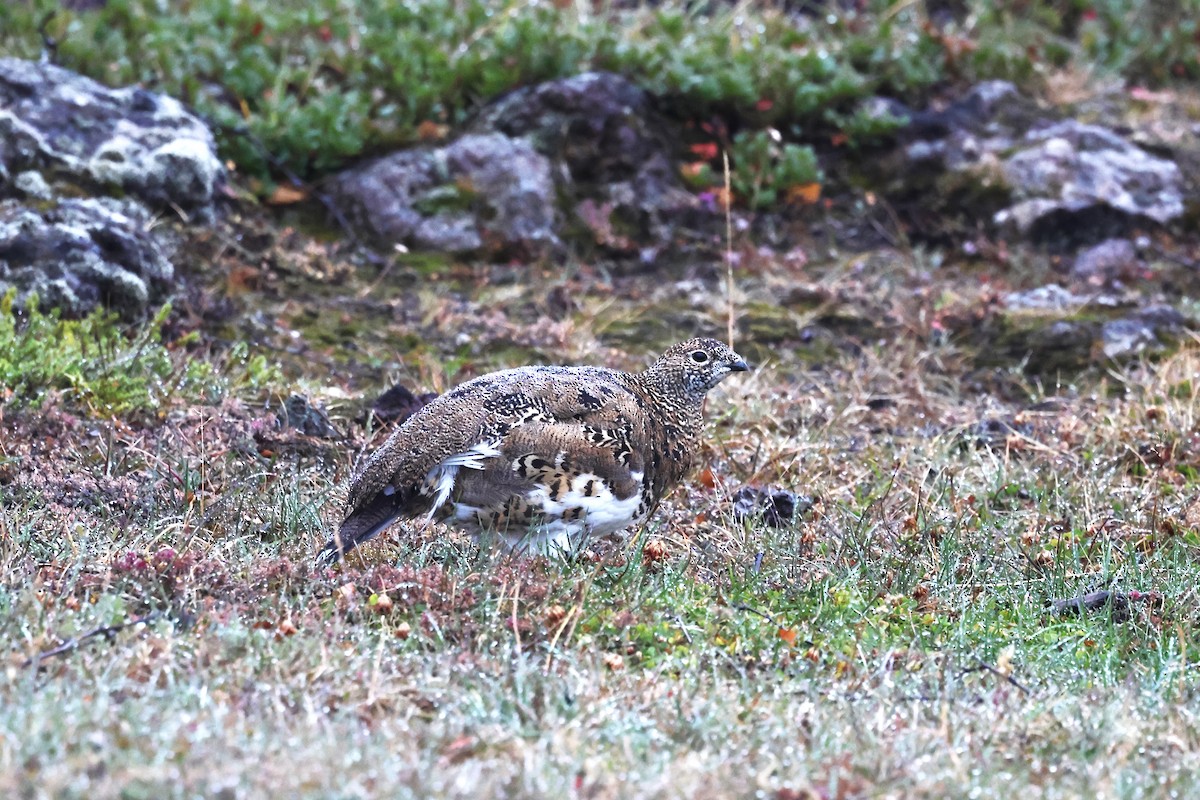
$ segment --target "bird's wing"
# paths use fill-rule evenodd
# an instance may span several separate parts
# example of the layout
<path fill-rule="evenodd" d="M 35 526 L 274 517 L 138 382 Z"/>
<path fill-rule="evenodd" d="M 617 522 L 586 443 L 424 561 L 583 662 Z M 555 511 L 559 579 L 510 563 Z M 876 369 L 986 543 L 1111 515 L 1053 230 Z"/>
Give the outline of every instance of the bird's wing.
<path fill-rule="evenodd" d="M 483 470 L 460 472 L 454 491 L 454 502 L 486 511 L 501 511 L 516 498 L 527 498 L 531 491 L 538 491 L 552 504 L 586 509 L 591 503 L 590 498 L 609 498 L 625 501 L 640 494 L 644 470 L 643 455 L 631 447 L 624 430 L 608 430 L 574 420 L 529 423 L 513 429 L 501 444 L 501 456 L 490 460 Z"/>

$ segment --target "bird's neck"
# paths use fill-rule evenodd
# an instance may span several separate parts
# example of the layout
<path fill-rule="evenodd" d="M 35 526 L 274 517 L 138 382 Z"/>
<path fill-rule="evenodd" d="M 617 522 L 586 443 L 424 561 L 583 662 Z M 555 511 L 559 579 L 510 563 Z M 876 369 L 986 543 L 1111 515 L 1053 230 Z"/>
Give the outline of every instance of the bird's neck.
<path fill-rule="evenodd" d="M 703 421 L 704 395 L 692 396 L 681 391 L 677 383 L 671 385 L 649 371 L 637 376 L 642 396 L 647 400 L 645 411 L 654 420 L 657 429 L 674 451 L 689 455 L 698 441 Z"/>
<path fill-rule="evenodd" d="M 681 375 L 655 364 L 642 373 L 635 376 L 636 380 L 647 394 L 654 398 L 655 402 L 664 406 L 694 409 L 696 415 L 702 411 L 707 390 L 688 390 Z"/>

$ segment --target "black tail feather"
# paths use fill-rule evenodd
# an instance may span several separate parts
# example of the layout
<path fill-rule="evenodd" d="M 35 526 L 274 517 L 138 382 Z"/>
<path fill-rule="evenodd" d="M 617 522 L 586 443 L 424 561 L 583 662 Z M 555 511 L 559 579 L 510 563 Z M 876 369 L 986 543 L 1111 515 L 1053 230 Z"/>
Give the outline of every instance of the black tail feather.
<path fill-rule="evenodd" d="M 396 519 L 401 514 L 392 497 L 380 496 L 349 515 L 342 523 L 340 528 L 318 554 L 316 559 L 319 566 L 330 566 L 338 561 L 351 550 L 376 536 Z"/>

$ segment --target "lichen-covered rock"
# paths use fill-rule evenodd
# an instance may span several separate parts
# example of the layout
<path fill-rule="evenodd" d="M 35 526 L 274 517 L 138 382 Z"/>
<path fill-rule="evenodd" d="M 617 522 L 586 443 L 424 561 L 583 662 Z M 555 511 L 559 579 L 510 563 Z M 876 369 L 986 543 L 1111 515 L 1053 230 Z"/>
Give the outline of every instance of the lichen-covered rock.
<path fill-rule="evenodd" d="M 1142 301 L 1135 294 L 1122 298 L 1108 295 L 1088 296 L 1074 294 L 1055 284 L 1006 295 L 1001 307 L 982 323 L 959 332 L 961 340 L 977 347 L 976 360 L 982 367 L 1021 365 L 1027 373 L 1047 375 L 1076 372 L 1092 365 L 1167 352 L 1196 324 L 1175 308 L 1162 304 L 1137 305 Z"/>
<path fill-rule="evenodd" d="M 697 214 L 698 205 L 693 195 L 682 188 L 678 175 L 675 150 L 680 134 L 656 113 L 646 92 L 618 74 L 591 72 L 516 90 L 492 103 L 477 116 L 470 128 L 475 131 L 496 131 L 512 137 L 527 137 L 536 149 L 554 163 L 558 190 L 565 209 L 581 229 L 590 230 L 598 243 L 612 250 L 632 252 L 644 246 L 667 243 L 677 216 Z"/>
<path fill-rule="evenodd" d="M 1108 128 L 1072 120 L 1058 120 L 1006 82 L 983 82 L 944 108 L 913 111 L 893 101 L 878 98 L 865 105 L 862 113 L 900 120 L 895 147 L 859 165 L 867 182 L 888 195 L 890 201 L 914 232 L 927 234 L 970 233 L 981 219 L 1043 242 L 1069 247 L 1098 242 L 1148 220 L 1163 224 L 1179 219 L 1184 213 L 1184 180 L 1178 164 L 1139 147 Z"/>
<path fill-rule="evenodd" d="M 1159 352 L 1183 334 L 1190 322 L 1175 308 L 1165 305 L 1154 305 L 1139 310 L 1131 315 L 1103 323 L 1100 332 L 1100 346 L 1104 355 L 1110 359 L 1119 360 L 1142 354 Z"/>
<path fill-rule="evenodd" d="M 1103 208 L 1165 224 L 1179 218 L 1184 212 L 1182 175 L 1176 163 L 1152 154 L 1130 143 L 1108 128 L 1067 120 L 1028 132 L 1020 149 L 1005 160 L 1002 169 L 1017 203 L 997 214 L 996 221 L 1001 224 L 1011 224 L 1024 233 L 1050 215 L 1062 212 L 1070 214 Z"/>
<path fill-rule="evenodd" d="M 1027 290 L 1008 293 L 1004 298 L 1004 306 L 1011 311 L 1036 311 L 1069 312 L 1087 304 L 1091 298 L 1081 295 L 1077 295 L 1057 284 L 1050 284 Z"/>
<path fill-rule="evenodd" d="M 345 171 L 329 182 L 333 194 L 377 243 L 459 253 L 534 255 L 558 248 L 568 231 L 608 250 L 636 257 L 672 242 L 674 226 L 686 215 L 700 214 L 695 198 L 680 185 L 672 148 L 678 138 L 655 113 L 645 92 L 619 75 L 590 73 L 513 91 L 486 107 L 467 128 L 467 135 L 442 148 L 426 147 L 400 152 Z"/>
<path fill-rule="evenodd" d="M 157 241 L 148 231 L 151 216 L 137 203 L 107 199 L 67 199 L 52 204 L 44 210 L 27 207 L 14 200 L 0 201 L 0 295 L 16 287 L 18 305 L 24 305 L 31 293 L 36 293 L 42 308 L 58 308 L 68 317 L 83 316 L 101 304 L 110 307 L 129 319 L 140 316 L 165 299 L 173 280 L 173 268 Z"/>
<path fill-rule="evenodd" d="M 329 190 L 378 243 L 457 253 L 473 252 L 535 254 L 558 244 L 555 233 L 554 188 L 549 161 L 527 142 L 500 134 L 468 135 L 443 148 L 425 148 L 400 152 L 348 170 L 332 179 Z"/>
<path fill-rule="evenodd" d="M 914 111 L 889 98 L 873 98 L 863 104 L 860 113 L 873 118 L 887 117 L 899 121 L 895 147 L 856 164 L 868 182 L 885 194 L 909 220 L 916 231 L 925 232 L 930 218 L 948 217 L 933 224 L 944 225 L 959 217 L 966 217 L 969 226 L 974 219 L 990 217 L 1009 203 L 1009 192 L 1001 166 L 1001 158 L 1040 116 L 1035 103 L 1009 82 L 989 81 L 980 83 L 948 106 Z"/>
<path fill-rule="evenodd" d="M 1073 279 L 1095 285 L 1106 285 L 1135 277 L 1139 271 L 1144 269 L 1133 240 L 1112 237 L 1076 253 L 1070 272 Z"/>
<path fill-rule="evenodd" d="M 188 213 L 209 214 L 224 173 L 210 129 L 175 99 L 138 88 L 110 89 L 90 79 L 51 64 L 0 57 L 0 193 L 13 175 L 33 170 L 44 174 L 52 183 L 60 180 L 102 192 L 118 189 L 158 209 L 176 207 Z"/>

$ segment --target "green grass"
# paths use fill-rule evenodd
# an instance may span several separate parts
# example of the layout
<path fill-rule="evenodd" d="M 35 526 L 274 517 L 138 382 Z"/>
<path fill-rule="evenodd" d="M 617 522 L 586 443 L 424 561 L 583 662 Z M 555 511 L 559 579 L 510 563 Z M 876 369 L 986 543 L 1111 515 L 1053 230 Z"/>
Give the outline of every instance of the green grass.
<path fill-rule="evenodd" d="M 5 399 L 18 406 L 41 407 L 49 393 L 59 394 L 68 403 L 100 415 L 121 415 L 154 407 L 165 393 L 164 382 L 169 379 L 173 368 L 168 354 L 157 334 L 170 310 L 167 306 L 132 335 L 127 334 L 114 312 L 97 311 L 82 320 L 65 320 L 39 312 L 36 296 L 28 299 L 22 314 L 14 314 L 15 290 L 11 290 L 0 299 L 0 387 L 4 387 Z"/>
<path fill-rule="evenodd" d="M 205 359 L 188 357 L 187 349 L 198 339 L 193 333 L 167 345 L 162 342 L 162 331 L 172 309 L 165 305 L 150 319 L 138 324 L 124 323 L 115 312 L 97 310 L 80 320 L 62 320 L 57 312 L 40 312 L 36 295 L 28 297 L 19 310 L 15 307 L 16 291 L 12 289 L 0 299 L 0 400 L 16 409 L 40 409 L 48 404 L 65 406 L 74 412 L 97 417 L 120 417 L 162 410 L 170 401 L 219 400 L 236 392 L 258 395 L 281 378 L 279 370 L 261 354 L 250 355 L 246 343 L 235 343 L 222 353 Z"/>

